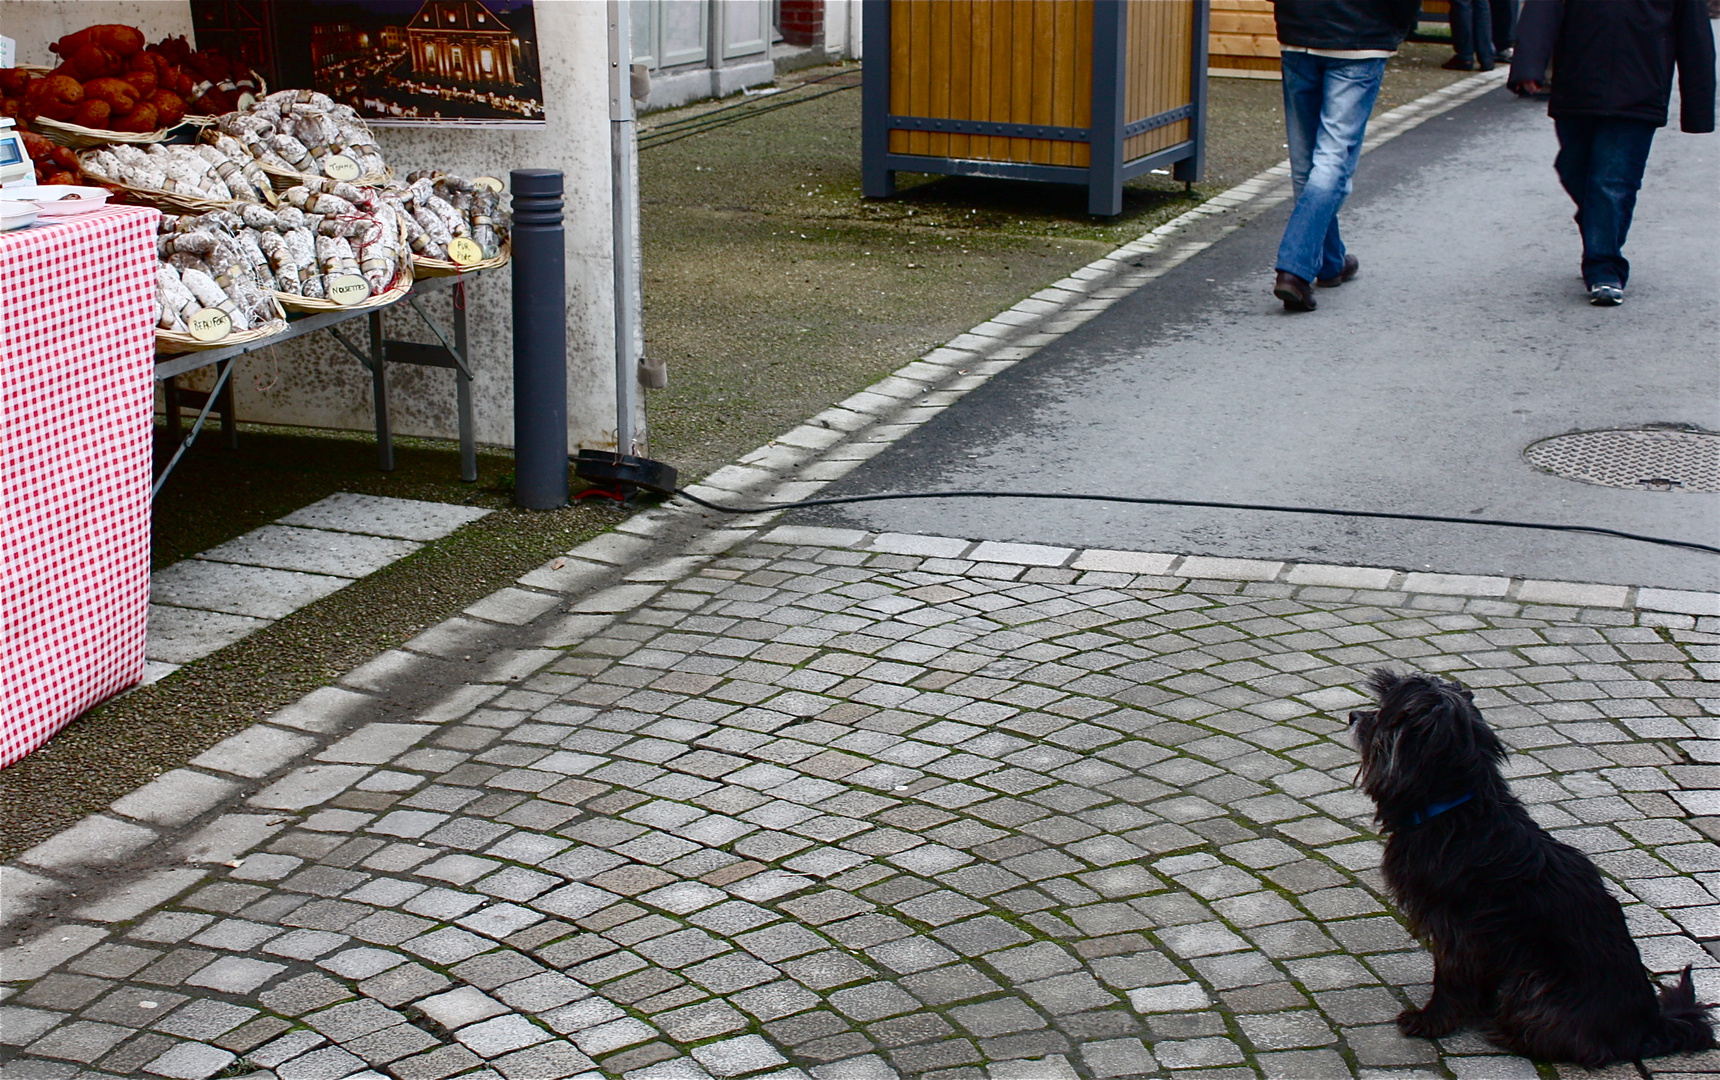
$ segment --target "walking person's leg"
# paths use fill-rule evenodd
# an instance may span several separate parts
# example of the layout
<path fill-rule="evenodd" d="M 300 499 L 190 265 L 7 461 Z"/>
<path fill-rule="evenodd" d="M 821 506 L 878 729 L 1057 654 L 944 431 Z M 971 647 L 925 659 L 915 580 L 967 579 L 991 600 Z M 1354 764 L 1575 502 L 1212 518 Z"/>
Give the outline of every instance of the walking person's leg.
<path fill-rule="evenodd" d="M 1491 3 L 1499 3 L 1503 0 L 1471 0 L 1471 33 L 1477 70 L 1490 72 L 1495 66 L 1495 51 L 1492 34 Z"/>
<path fill-rule="evenodd" d="M 1512 58 L 1514 47 L 1519 0 L 1490 0 L 1491 25 L 1491 36 L 1496 60 L 1507 60 Z"/>
<path fill-rule="evenodd" d="M 1325 61 L 1321 58 L 1298 52 L 1284 52 L 1281 57 L 1282 89 L 1286 128 L 1286 140 L 1294 195 L 1299 197 L 1311 169 L 1314 146 L 1317 137 L 1323 103 Z"/>
<path fill-rule="evenodd" d="M 1475 0 L 1449 0 L 1448 19 L 1454 54 L 1443 66 L 1448 69 L 1459 70 L 1474 70 L 1477 57 L 1477 27 Z"/>
<path fill-rule="evenodd" d="M 1343 60 L 1284 53 L 1286 119 L 1292 150 L 1292 176 L 1297 198 L 1278 251 L 1275 293 L 1288 310 L 1307 311 L 1316 307 L 1309 284 L 1322 278 L 1334 284 L 1355 275 L 1354 259 L 1346 253 L 1337 224 L 1337 213 L 1349 193 L 1369 116 L 1380 87 L 1386 60 Z M 1317 100 L 1319 112 L 1310 126 L 1309 111 Z M 1311 75 L 1319 75 L 1317 94 Z"/>
<path fill-rule="evenodd" d="M 1591 302 L 1607 306 L 1620 302 L 1631 268 L 1623 253 L 1655 128 L 1651 122 L 1602 117 L 1591 121 L 1586 163 L 1586 184 L 1577 217 L 1584 247 L 1582 267 L 1585 283 L 1589 286 Z"/>

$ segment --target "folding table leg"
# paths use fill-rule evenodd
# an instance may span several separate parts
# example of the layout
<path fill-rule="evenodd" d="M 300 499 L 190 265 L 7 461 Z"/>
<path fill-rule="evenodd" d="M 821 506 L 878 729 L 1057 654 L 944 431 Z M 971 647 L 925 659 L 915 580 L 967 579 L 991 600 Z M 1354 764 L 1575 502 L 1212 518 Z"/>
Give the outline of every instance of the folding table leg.
<path fill-rule="evenodd" d="M 183 421 L 180 413 L 181 403 L 181 395 L 177 375 L 163 381 L 163 391 L 165 415 L 165 431 L 168 443 L 177 447 L 183 439 Z"/>
<path fill-rule="evenodd" d="M 368 315 L 369 338 L 375 419 L 379 458 L 379 468 L 383 471 L 393 471 L 395 467 L 392 443 L 392 430 L 388 402 L 388 391 L 384 352 L 385 348 L 381 312 L 377 311 Z"/>
<path fill-rule="evenodd" d="M 232 451 L 238 450 L 238 434 L 236 426 L 236 413 L 233 384 L 230 377 L 221 388 L 218 398 L 217 410 L 221 417 L 226 448 Z M 217 365 L 217 376 L 226 371 L 227 367 L 234 363 L 233 359 L 222 361 Z"/>
<path fill-rule="evenodd" d="M 474 482 L 478 479 L 475 443 L 475 426 L 470 378 L 463 368 L 456 366 L 455 370 L 460 451 L 461 479 L 466 482 Z M 463 284 L 453 290 L 453 312 L 455 347 L 459 357 L 465 363 L 470 364 L 467 316 Z"/>

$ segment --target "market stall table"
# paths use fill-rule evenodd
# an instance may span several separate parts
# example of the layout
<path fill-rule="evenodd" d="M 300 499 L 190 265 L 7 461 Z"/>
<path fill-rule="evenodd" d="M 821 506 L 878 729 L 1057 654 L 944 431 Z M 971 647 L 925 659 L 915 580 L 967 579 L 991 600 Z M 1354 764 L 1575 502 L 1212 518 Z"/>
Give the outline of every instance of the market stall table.
<path fill-rule="evenodd" d="M 150 488 L 158 210 L 112 206 L 0 234 L 0 398 L 4 411 L 0 448 L 0 618 L 4 624 L 4 651 L 0 658 L 0 767 L 20 759 L 89 707 L 140 680 L 144 667 L 150 560 Z"/>
<path fill-rule="evenodd" d="M 324 329 L 371 373 L 380 469 L 390 472 L 394 467 L 386 365 L 391 363 L 448 368 L 455 372 L 456 397 L 462 481 L 473 482 L 477 479 L 475 429 L 471 388 L 466 307 L 462 292 L 466 280 L 477 277 L 479 272 L 419 279 L 399 302 L 406 302 L 441 343 L 436 345 L 387 339 L 383 332 L 382 313 L 393 304 L 370 308 L 320 312 L 290 317 L 286 331 L 276 336 L 235 346 L 159 358 L 154 369 L 154 379 L 169 388 L 167 418 L 169 434 L 180 444 L 154 483 L 156 493 L 197 436 L 211 411 L 222 409 L 221 398 L 229 383 L 233 362 L 240 356 Z M 200 412 L 182 438 L 174 380 L 179 376 L 211 365 L 216 368 L 215 382 L 203 398 Z M 423 304 L 424 296 L 443 289 L 455 290 L 451 331 L 443 328 Z M 338 327 L 364 318 L 368 339 L 361 345 L 350 340 Z M 222 418 L 229 439 L 233 433 L 230 395 Z"/>

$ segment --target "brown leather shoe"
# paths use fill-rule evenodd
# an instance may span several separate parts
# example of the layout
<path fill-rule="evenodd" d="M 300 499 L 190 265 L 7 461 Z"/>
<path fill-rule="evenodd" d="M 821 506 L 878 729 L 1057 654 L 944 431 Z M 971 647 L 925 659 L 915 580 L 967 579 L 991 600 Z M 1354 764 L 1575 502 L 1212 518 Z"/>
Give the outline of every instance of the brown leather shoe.
<path fill-rule="evenodd" d="M 1347 253 L 1340 274 L 1334 277 L 1322 278 L 1317 278 L 1314 283 L 1318 288 L 1335 288 L 1356 277 L 1359 271 L 1359 260 L 1355 255 Z"/>
<path fill-rule="evenodd" d="M 1308 281 L 1287 271 L 1279 270 L 1277 274 L 1273 294 L 1281 300 L 1286 311 L 1299 312 L 1307 312 L 1316 310 L 1317 304 Z"/>

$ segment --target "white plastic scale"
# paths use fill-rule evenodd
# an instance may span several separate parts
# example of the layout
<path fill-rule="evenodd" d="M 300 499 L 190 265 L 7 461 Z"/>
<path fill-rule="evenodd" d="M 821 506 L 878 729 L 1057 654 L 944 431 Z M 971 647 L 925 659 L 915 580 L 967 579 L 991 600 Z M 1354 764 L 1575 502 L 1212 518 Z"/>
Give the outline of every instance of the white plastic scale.
<path fill-rule="evenodd" d="M 39 185 L 35 183 L 34 165 L 12 119 L 0 117 L 0 230 L 19 228 L 32 223 L 39 217 L 62 217 L 100 209 L 109 198 L 111 192 L 101 187 L 66 185 Z"/>
<path fill-rule="evenodd" d="M 21 187 L 34 184 L 35 176 L 33 163 L 27 151 L 21 133 L 16 130 L 15 121 L 7 117 L 0 117 L 0 189 Z M 0 199 L 0 232 L 21 227 L 34 222 L 40 207 L 32 202 L 17 202 Z"/>

